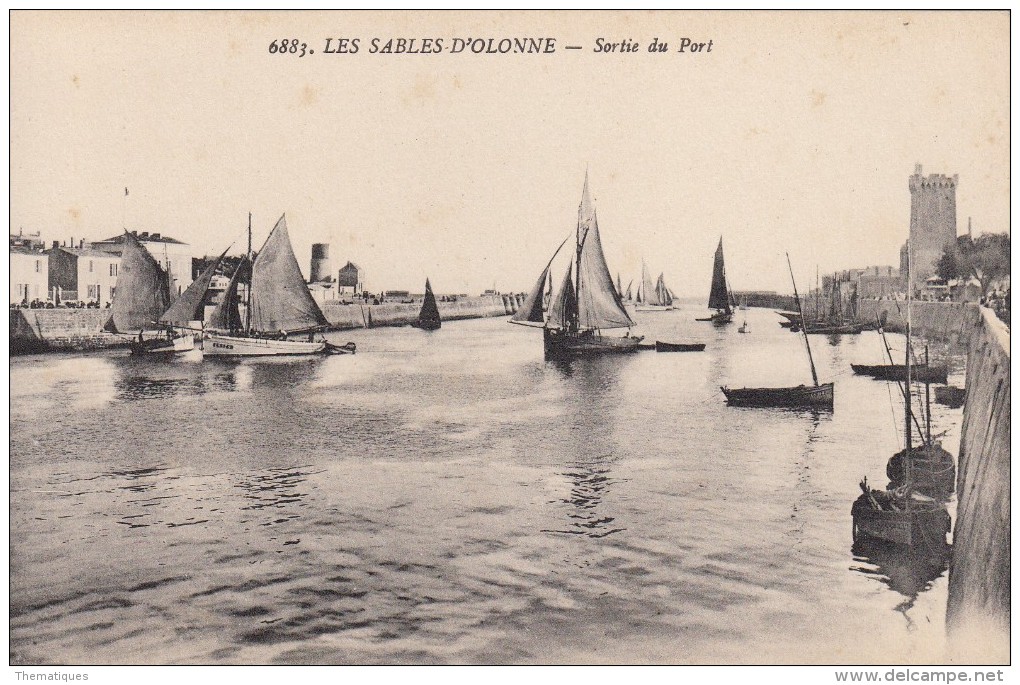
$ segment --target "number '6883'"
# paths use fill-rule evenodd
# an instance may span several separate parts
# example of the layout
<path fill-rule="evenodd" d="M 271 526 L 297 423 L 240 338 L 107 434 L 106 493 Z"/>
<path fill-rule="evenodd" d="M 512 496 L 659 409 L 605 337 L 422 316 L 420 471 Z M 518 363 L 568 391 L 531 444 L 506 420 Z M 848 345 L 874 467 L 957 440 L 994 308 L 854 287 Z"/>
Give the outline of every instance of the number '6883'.
<path fill-rule="evenodd" d="M 283 39 L 272 41 L 268 48 L 269 54 L 290 54 L 302 57 L 310 53 L 307 47 L 307 43 L 303 42 L 298 39 Z"/>

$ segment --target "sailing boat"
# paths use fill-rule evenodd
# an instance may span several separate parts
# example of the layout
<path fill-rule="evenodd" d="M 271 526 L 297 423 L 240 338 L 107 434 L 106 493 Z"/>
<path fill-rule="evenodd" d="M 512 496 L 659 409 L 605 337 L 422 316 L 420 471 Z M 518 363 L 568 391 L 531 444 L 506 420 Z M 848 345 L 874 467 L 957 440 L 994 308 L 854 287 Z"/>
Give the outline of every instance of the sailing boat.
<path fill-rule="evenodd" d="M 544 353 L 549 358 L 572 358 L 614 353 L 634 352 L 643 338 L 629 335 L 629 328 L 635 324 L 626 311 L 613 283 L 602 249 L 595 209 L 591 198 L 586 174 L 578 216 L 575 239 L 576 254 L 550 304 L 547 316 L 543 316 L 541 301 L 546 279 L 553 260 L 569 239 L 564 240 L 554 253 L 518 312 L 510 319 L 510 323 L 543 327 Z M 603 330 L 628 329 L 625 336 L 603 335 Z"/>
<path fill-rule="evenodd" d="M 125 231 L 117 284 L 111 308 L 113 314 L 106 328 L 115 334 L 138 331 L 137 338 L 131 341 L 131 353 L 136 354 L 174 354 L 194 349 L 194 336 L 179 334 L 170 327 L 156 337 L 145 338 L 146 326 L 152 326 L 170 306 L 170 294 L 169 275 L 131 233 Z"/>
<path fill-rule="evenodd" d="M 314 332 L 327 326 L 328 322 L 310 294 L 302 276 L 289 239 L 285 215 L 280 218 L 255 258 L 251 259 L 251 217 L 249 213 L 249 250 L 232 277 L 223 300 L 213 313 L 210 327 L 219 331 L 206 334 L 203 348 L 206 355 L 240 357 L 314 354 L 329 351 L 324 340 L 314 340 Z M 244 320 L 239 315 L 238 283 L 250 272 Z M 301 341 L 288 339 L 290 335 L 308 333 L 308 339 Z"/>
<path fill-rule="evenodd" d="M 726 280 L 722 241 L 721 236 L 714 258 L 713 274 L 708 307 L 717 310 L 713 316 L 695 319 L 699 321 L 710 321 L 716 324 L 726 324 L 732 322 L 732 313 L 731 296 Z"/>
<path fill-rule="evenodd" d="M 441 320 L 436 301 L 428 277 L 426 283 L 424 301 L 418 317 L 411 325 L 424 330 L 438 330 L 441 326 Z"/>
<path fill-rule="evenodd" d="M 929 424 L 928 437 L 919 452 L 912 444 L 912 420 L 916 421 L 911 409 L 912 356 L 911 351 L 911 288 L 908 245 L 906 350 L 905 354 L 906 380 L 903 389 L 905 404 L 905 448 L 902 453 L 893 456 L 887 468 L 887 474 L 902 476 L 892 480 L 885 491 L 870 488 L 865 477 L 860 484 L 862 493 L 854 502 L 851 509 L 854 542 L 865 540 L 879 540 L 909 547 L 911 551 L 937 557 L 942 555 L 947 547 L 946 536 L 951 527 L 951 519 L 942 500 L 952 492 L 923 492 L 924 470 L 929 464 L 922 462 L 933 454 Z M 898 459 L 898 468 L 894 468 L 893 461 Z M 937 481 L 929 484 L 937 488 Z"/>
<path fill-rule="evenodd" d="M 819 384 L 808 337 L 805 331 L 804 338 L 813 380 L 813 386 L 800 385 L 795 387 L 765 388 L 748 388 L 732 389 L 725 387 L 721 388 L 730 406 L 756 407 L 775 407 L 808 408 L 833 410 L 834 383 Z M 802 314 L 803 310 L 796 287 L 788 254 L 787 258 L 794 290 L 795 299 Z"/>
<path fill-rule="evenodd" d="M 639 311 L 663 311 L 676 309 L 673 305 L 673 293 L 666 285 L 664 281 L 664 274 L 660 273 L 653 287 L 646 264 L 642 261 L 642 287 L 644 291 L 644 298 L 642 303 L 634 308 Z"/>

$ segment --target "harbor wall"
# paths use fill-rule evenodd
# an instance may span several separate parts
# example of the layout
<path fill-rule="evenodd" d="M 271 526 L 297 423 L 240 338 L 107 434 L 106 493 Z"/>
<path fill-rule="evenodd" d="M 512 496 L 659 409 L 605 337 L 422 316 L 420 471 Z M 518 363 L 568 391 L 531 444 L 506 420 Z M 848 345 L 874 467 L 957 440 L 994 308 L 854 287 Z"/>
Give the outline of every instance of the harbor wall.
<path fill-rule="evenodd" d="M 69 351 L 83 351 L 127 345 L 129 341 L 124 337 L 105 332 L 103 328 L 111 318 L 111 309 L 75 309 L 55 308 L 51 309 L 10 309 L 10 330 L 9 335 L 11 354 L 30 353 L 54 350 Z"/>
<path fill-rule="evenodd" d="M 127 337 L 114 335 L 103 330 L 112 315 L 110 309 L 77 309 L 55 308 L 51 309 L 10 309 L 10 329 L 9 336 L 11 353 L 20 354 L 53 351 L 83 351 L 128 345 Z M 411 304 L 387 303 L 376 305 L 344 305 L 327 303 L 322 309 L 332 328 L 339 330 L 383 326 L 407 325 L 416 320 L 421 307 L 421 302 Z M 505 316 L 516 311 L 522 298 L 518 295 L 495 295 L 461 298 L 454 302 L 437 302 L 443 321 Z"/>
<path fill-rule="evenodd" d="M 1009 330 L 990 309 L 983 308 L 969 341 L 965 406 L 959 454 L 957 494 L 958 504 L 953 536 L 953 554 L 950 569 L 947 626 L 954 643 L 982 648 L 990 658 L 1009 659 L 1010 589 L 1010 420 L 1011 416 Z"/>
<path fill-rule="evenodd" d="M 346 304 L 337 304 L 328 302 L 321 308 L 332 328 L 339 330 L 373 327 L 408 325 L 417 319 L 421 306 L 420 302 L 408 304 L 396 303 L 385 303 L 376 305 Z M 436 302 L 443 321 L 504 316 L 516 311 L 519 296 L 511 295 L 494 295 L 477 297 L 461 298 L 454 302 Z"/>
<path fill-rule="evenodd" d="M 911 303 L 911 332 L 922 337 L 941 340 L 960 345 L 968 345 L 972 334 L 980 328 L 981 309 L 977 304 L 969 303 L 919 301 Z M 861 300 L 859 320 L 868 322 L 875 321 L 876 317 L 883 321 L 886 331 L 903 333 L 906 328 L 907 314 L 905 300 Z"/>

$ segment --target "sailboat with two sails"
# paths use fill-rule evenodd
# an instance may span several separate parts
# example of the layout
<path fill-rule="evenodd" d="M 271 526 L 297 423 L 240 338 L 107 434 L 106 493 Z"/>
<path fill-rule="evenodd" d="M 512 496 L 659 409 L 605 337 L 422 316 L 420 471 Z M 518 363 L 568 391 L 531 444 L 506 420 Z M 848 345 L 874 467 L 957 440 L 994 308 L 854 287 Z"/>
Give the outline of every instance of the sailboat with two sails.
<path fill-rule="evenodd" d="M 590 193 L 586 174 L 578 216 L 575 238 L 575 256 L 558 289 L 550 300 L 548 313 L 544 315 L 542 304 L 545 286 L 553 260 L 570 238 L 565 239 L 553 254 L 523 304 L 509 323 L 543 328 L 544 352 L 547 358 L 575 358 L 637 351 L 643 337 L 630 335 L 630 328 L 636 324 L 626 311 L 613 281 L 602 249 L 596 212 Z M 614 330 L 625 330 L 624 335 L 609 335 Z"/>
<path fill-rule="evenodd" d="M 133 335 L 130 345 L 132 354 L 146 354 L 171 355 L 194 350 L 194 335 L 190 331 L 180 330 L 168 324 L 165 313 L 176 310 L 171 304 L 169 275 L 144 247 L 132 233 L 125 231 L 117 284 L 111 308 L 111 318 L 105 327 L 109 332 Z M 147 338 L 146 331 L 153 331 Z"/>
<path fill-rule="evenodd" d="M 281 216 L 262 247 L 254 256 L 251 250 L 251 217 L 249 213 L 249 229 L 248 251 L 231 278 L 222 300 L 213 312 L 203 345 L 205 355 L 236 357 L 303 355 L 323 353 L 353 352 L 353 345 L 336 346 L 314 335 L 328 327 L 328 321 L 312 297 L 304 280 L 290 242 L 285 215 Z M 245 278 L 248 282 L 243 319 L 240 312 L 239 286 Z M 292 339 L 292 336 L 307 336 L 305 340 Z"/>
<path fill-rule="evenodd" d="M 727 283 L 723 252 L 722 238 L 720 238 L 714 258 L 713 271 L 708 308 L 717 310 L 712 316 L 695 319 L 699 321 L 707 321 L 716 324 L 727 324 L 732 322 L 733 309 L 732 296 Z"/>
<path fill-rule="evenodd" d="M 642 260 L 642 280 L 638 294 L 638 302 L 634 308 L 638 311 L 665 311 L 675 309 L 674 302 L 675 297 L 673 293 L 664 282 L 664 274 L 660 273 L 654 287 L 646 264 Z"/>

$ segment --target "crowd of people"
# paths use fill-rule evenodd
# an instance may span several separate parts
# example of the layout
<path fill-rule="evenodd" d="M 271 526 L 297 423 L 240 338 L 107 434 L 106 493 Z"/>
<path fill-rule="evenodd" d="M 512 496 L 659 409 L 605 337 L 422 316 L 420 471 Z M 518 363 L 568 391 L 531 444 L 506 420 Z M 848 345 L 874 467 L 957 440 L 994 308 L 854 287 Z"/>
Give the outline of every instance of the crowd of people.
<path fill-rule="evenodd" d="M 84 309 L 91 309 L 110 308 L 112 303 L 108 302 L 103 306 L 97 301 L 67 301 L 55 304 L 53 301 L 44 301 L 37 298 L 30 301 L 23 301 L 19 303 L 10 303 L 10 309 L 46 309 L 61 308 Z"/>

